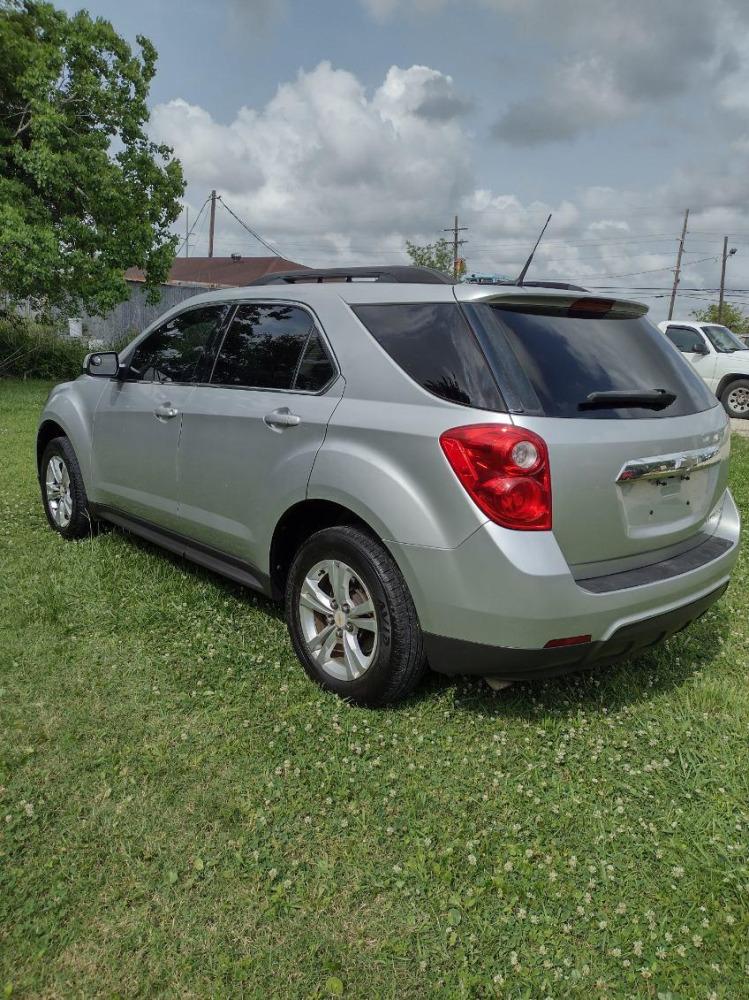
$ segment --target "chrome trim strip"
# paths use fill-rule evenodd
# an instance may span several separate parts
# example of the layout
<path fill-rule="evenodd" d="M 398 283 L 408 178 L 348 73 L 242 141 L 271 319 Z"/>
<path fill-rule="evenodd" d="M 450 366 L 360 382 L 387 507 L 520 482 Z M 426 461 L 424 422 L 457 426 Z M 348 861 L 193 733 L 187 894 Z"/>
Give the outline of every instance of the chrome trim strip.
<path fill-rule="evenodd" d="M 721 445 L 717 445 L 710 447 L 693 451 L 629 461 L 623 466 L 615 481 L 619 483 L 644 479 L 659 479 L 679 475 L 683 475 L 718 463 L 721 459 Z"/>

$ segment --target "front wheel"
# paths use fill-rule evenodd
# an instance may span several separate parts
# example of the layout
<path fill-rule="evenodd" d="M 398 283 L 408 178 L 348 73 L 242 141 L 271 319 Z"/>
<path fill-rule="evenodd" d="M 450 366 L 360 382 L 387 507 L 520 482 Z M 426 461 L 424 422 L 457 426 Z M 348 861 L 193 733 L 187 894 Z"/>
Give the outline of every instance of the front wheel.
<path fill-rule="evenodd" d="M 286 618 L 294 650 L 309 676 L 324 687 L 357 704 L 377 706 L 401 700 L 416 686 L 425 668 L 421 631 L 411 596 L 396 564 L 381 543 L 359 528 L 340 526 L 325 529 L 315 533 L 302 545 L 291 566 L 286 589 Z"/>
<path fill-rule="evenodd" d="M 745 379 L 736 379 L 728 384 L 721 394 L 721 401 L 728 415 L 733 418 L 749 418 L 749 380 Z"/>
<path fill-rule="evenodd" d="M 40 484 L 45 512 L 51 527 L 66 539 L 77 539 L 90 535 L 92 524 L 88 509 L 88 502 L 80 469 L 75 453 L 68 439 L 61 436 L 51 440 L 45 448 L 40 467 Z"/>

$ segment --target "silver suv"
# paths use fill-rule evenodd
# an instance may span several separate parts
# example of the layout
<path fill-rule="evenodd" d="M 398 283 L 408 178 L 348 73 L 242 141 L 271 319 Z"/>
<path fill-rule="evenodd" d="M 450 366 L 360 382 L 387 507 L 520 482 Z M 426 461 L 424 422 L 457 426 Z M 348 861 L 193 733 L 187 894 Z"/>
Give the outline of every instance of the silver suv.
<path fill-rule="evenodd" d="M 109 522 L 284 602 L 292 644 L 307 673 L 322 685 L 359 704 L 380 705 L 403 697 L 415 686 L 426 665 L 446 674 L 476 674 L 498 682 L 549 676 L 629 656 L 666 638 L 701 615 L 725 591 L 737 554 L 740 518 L 728 488 L 729 427 L 717 399 L 633 302 L 600 298 L 572 289 L 457 284 L 417 269 L 298 273 L 271 276 L 266 283 L 202 294 L 174 308 L 121 352 L 89 355 L 80 378 L 53 389 L 41 417 L 36 449 L 43 500 L 50 525 L 67 539 L 87 536 L 98 522 Z"/>

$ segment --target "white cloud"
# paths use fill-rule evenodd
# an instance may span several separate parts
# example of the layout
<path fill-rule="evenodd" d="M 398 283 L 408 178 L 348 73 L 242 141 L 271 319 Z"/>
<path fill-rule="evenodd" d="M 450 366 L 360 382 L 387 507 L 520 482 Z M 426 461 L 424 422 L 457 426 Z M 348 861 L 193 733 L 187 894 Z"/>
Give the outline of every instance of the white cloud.
<path fill-rule="evenodd" d="M 551 53 L 546 70 L 530 83 L 527 93 L 509 103 L 495 125 L 494 136 L 517 146 L 568 140 L 601 126 L 622 121 L 689 92 L 698 96 L 713 93 L 722 107 L 749 109 L 747 82 L 749 78 L 749 4 L 744 0 L 662 0 L 499 0 L 460 0 L 460 9 L 470 18 L 473 7 L 491 10 L 525 34 L 530 43 L 543 43 Z M 373 16 L 380 21 L 415 12 L 423 14 L 459 4 L 454 0 L 360 0 Z"/>
<path fill-rule="evenodd" d="M 451 78 L 428 66 L 392 67 L 370 94 L 355 75 L 325 62 L 281 86 L 264 108 L 241 108 L 232 122 L 220 124 L 204 109 L 178 99 L 155 107 L 152 118 L 154 137 L 173 146 L 186 171 L 191 219 L 212 187 L 218 190 L 233 210 L 290 258 L 310 265 L 405 262 L 405 239 L 431 243 L 458 212 L 469 229 L 464 250 L 471 270 L 517 274 L 549 211 L 554 216 L 533 268 L 534 276 L 604 284 L 666 285 L 670 281 L 683 206 L 693 205 L 684 283 L 715 286 L 718 271 L 716 262 L 693 263 L 719 251 L 722 232 L 749 229 L 749 151 L 710 160 L 710 170 L 683 169 L 658 188 L 643 192 L 596 187 L 574 192 L 556 206 L 540 200 L 524 203 L 515 195 L 479 187 L 473 173 L 476 141 L 462 112 L 463 99 Z M 227 214 L 218 211 L 217 252 L 265 253 Z M 732 260 L 732 280 L 749 282 L 749 253 Z M 206 253 L 205 216 L 192 253 Z"/>
<path fill-rule="evenodd" d="M 152 117 L 153 134 L 176 149 L 191 185 L 204 189 L 217 188 L 258 227 L 279 236 L 365 229 L 369 234 L 412 231 L 424 225 L 436 226 L 471 184 L 470 156 L 459 113 L 449 114 L 451 100 L 459 111 L 460 100 L 449 77 L 427 67 L 391 68 L 380 87 L 369 97 L 360 81 L 352 74 L 323 62 L 309 73 L 301 72 L 294 82 L 283 84 L 262 111 L 243 107 L 230 125 L 217 124 L 205 110 L 177 100 L 155 107 Z M 436 99 L 442 103 L 437 114 L 425 114 L 424 108 Z"/>

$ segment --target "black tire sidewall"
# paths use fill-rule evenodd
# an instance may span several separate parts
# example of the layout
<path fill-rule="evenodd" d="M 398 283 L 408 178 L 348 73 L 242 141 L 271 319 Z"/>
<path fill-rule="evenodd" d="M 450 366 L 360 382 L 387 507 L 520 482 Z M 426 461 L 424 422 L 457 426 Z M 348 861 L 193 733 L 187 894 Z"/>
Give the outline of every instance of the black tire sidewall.
<path fill-rule="evenodd" d="M 735 413 L 728 403 L 728 397 L 733 390 L 739 387 L 743 387 L 749 391 L 749 379 L 734 379 L 727 385 L 721 394 L 721 401 L 727 414 L 734 419 L 745 419 L 749 418 L 749 413 Z"/>
<path fill-rule="evenodd" d="M 64 538 L 69 539 L 81 538 L 91 533 L 91 522 L 88 514 L 87 499 L 80 470 L 74 450 L 66 438 L 58 437 L 49 442 L 44 451 L 40 465 L 39 480 L 44 510 L 50 527 Z M 70 521 L 64 528 L 56 523 L 49 508 L 46 492 L 46 475 L 49 462 L 53 456 L 58 456 L 64 461 L 70 478 L 71 488 L 72 509 Z"/>
<path fill-rule="evenodd" d="M 286 617 L 294 650 L 309 676 L 328 689 L 342 696 L 363 704 L 377 704 L 390 685 L 394 658 L 398 653 L 394 641 L 392 600 L 383 584 L 377 567 L 366 550 L 352 539 L 333 528 L 317 532 L 300 550 L 292 563 L 286 594 Z M 378 624 L 378 646 L 375 660 L 362 677 L 352 681 L 339 680 L 325 673 L 310 654 L 303 636 L 299 615 L 299 595 L 304 576 L 315 563 L 325 559 L 339 559 L 349 565 L 360 577 L 367 587 L 375 605 Z"/>

